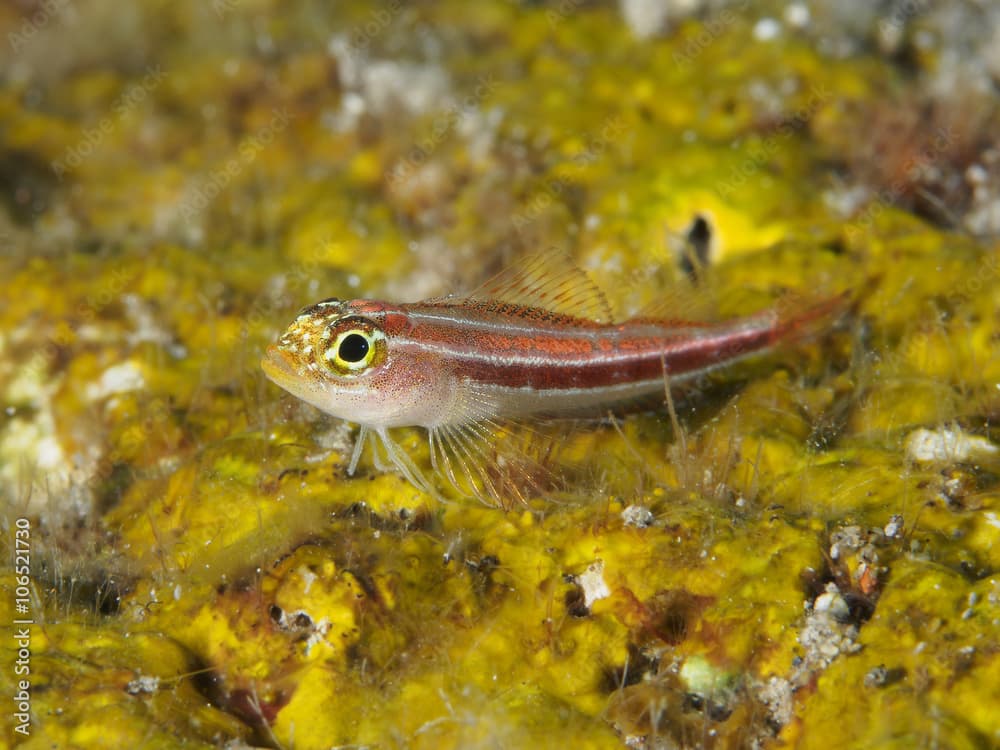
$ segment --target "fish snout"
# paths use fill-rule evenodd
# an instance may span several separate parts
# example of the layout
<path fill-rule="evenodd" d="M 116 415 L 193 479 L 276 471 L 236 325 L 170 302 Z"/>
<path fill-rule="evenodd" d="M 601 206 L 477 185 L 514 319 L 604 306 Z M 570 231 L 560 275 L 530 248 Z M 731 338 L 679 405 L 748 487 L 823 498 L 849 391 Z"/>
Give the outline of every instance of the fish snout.
<path fill-rule="evenodd" d="M 267 377 L 278 385 L 282 385 L 290 379 L 297 376 L 297 369 L 289 353 L 276 344 L 272 344 L 267 347 L 265 354 L 261 361 L 261 367 Z"/>

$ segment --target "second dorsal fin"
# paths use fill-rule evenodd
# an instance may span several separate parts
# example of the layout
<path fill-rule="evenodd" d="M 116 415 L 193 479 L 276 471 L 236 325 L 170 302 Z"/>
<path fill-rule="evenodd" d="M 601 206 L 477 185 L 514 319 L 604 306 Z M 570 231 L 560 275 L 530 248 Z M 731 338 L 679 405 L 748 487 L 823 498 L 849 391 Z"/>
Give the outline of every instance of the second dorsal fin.
<path fill-rule="evenodd" d="M 530 256 L 502 271 L 463 297 L 474 300 L 493 300 L 547 310 L 565 315 L 582 318 L 598 322 L 610 322 L 612 318 L 611 309 L 604 294 L 582 269 L 577 266 L 569 255 L 556 249 Z"/>
<path fill-rule="evenodd" d="M 634 318 L 704 323 L 719 319 L 710 291 L 696 290 L 680 281 L 662 290 L 658 298 L 645 305 L 635 313 Z"/>

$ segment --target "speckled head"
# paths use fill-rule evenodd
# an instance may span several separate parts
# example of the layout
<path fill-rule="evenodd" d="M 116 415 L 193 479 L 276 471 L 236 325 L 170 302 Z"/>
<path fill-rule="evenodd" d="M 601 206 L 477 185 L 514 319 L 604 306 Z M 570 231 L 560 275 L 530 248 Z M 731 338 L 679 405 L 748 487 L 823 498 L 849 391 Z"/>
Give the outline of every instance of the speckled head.
<path fill-rule="evenodd" d="M 350 417 L 335 407 L 338 398 L 347 397 L 362 386 L 362 382 L 378 371 L 386 360 L 386 337 L 377 321 L 371 317 L 356 314 L 351 303 L 335 299 L 329 299 L 304 308 L 275 344 L 269 347 L 261 365 L 269 379 L 300 398 L 326 411 L 345 418 L 357 418 L 352 409 Z"/>
<path fill-rule="evenodd" d="M 417 355 L 386 330 L 391 318 L 399 328 L 399 320 L 405 317 L 398 308 L 390 309 L 383 303 L 366 300 L 345 301 L 329 299 L 303 309 L 276 343 L 268 348 L 261 365 L 268 379 L 297 397 L 336 417 L 375 427 L 424 424 L 438 415 L 437 406 L 440 402 L 441 381 L 433 374 L 424 357 Z"/>
<path fill-rule="evenodd" d="M 309 354 L 318 341 L 328 341 L 331 334 L 330 326 L 346 316 L 346 303 L 336 298 L 331 298 L 306 307 L 299 311 L 295 319 L 278 340 L 277 347 L 291 354 Z"/>

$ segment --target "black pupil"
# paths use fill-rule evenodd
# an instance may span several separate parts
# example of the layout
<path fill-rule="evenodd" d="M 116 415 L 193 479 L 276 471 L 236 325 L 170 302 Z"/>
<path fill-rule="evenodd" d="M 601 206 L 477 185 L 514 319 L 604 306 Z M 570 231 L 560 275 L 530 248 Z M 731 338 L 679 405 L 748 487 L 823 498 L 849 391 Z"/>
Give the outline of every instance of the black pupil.
<path fill-rule="evenodd" d="M 369 343 L 365 337 L 356 333 L 352 333 L 345 337 L 342 341 L 339 348 L 339 355 L 342 360 L 351 363 L 362 361 L 368 353 L 369 349 Z"/>

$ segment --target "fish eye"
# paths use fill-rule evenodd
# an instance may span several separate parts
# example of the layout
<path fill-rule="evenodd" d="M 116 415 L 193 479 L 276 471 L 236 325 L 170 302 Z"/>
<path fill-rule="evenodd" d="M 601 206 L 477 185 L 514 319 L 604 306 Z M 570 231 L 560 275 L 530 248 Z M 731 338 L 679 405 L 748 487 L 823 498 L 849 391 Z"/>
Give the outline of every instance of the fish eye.
<path fill-rule="evenodd" d="M 370 345 L 367 338 L 361 334 L 356 332 L 352 332 L 341 339 L 338 349 L 337 354 L 340 359 L 350 364 L 360 362 L 364 360 L 370 350 Z"/>
<path fill-rule="evenodd" d="M 378 328 L 359 327 L 357 323 L 352 326 L 346 326 L 335 335 L 332 343 L 322 355 L 331 369 L 342 375 L 358 375 L 383 359 L 385 354 L 385 336 Z"/>

